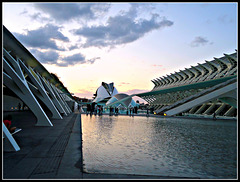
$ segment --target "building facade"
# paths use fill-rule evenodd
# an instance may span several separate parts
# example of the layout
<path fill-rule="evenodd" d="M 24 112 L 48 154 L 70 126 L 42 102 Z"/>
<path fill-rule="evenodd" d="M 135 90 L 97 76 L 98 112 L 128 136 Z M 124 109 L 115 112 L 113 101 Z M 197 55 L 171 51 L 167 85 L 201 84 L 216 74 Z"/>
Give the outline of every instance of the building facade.
<path fill-rule="evenodd" d="M 168 75 L 151 80 L 154 84 L 154 88 L 149 92 L 136 95 L 146 100 L 154 110 L 155 114 L 175 116 L 176 115 L 180 115 L 211 116 L 215 115 L 219 117 L 232 117 L 236 118 L 237 114 L 237 49 L 236 52 L 231 54 L 224 54 L 224 56 L 220 58 L 215 58 L 211 61 L 206 61 L 205 63 L 190 67 Z"/>
<path fill-rule="evenodd" d="M 37 119 L 36 126 L 53 126 L 50 119 L 62 119 L 63 116 L 69 114 L 76 108 L 77 104 L 72 96 L 67 89 L 57 77 L 57 76 L 53 74 L 48 72 L 45 68 L 23 45 L 11 34 L 5 26 L 3 26 L 3 53 L 2 58 L 3 62 L 3 70 L 2 74 L 3 80 L 3 115 L 5 111 L 15 111 L 27 109 L 33 112 Z"/>

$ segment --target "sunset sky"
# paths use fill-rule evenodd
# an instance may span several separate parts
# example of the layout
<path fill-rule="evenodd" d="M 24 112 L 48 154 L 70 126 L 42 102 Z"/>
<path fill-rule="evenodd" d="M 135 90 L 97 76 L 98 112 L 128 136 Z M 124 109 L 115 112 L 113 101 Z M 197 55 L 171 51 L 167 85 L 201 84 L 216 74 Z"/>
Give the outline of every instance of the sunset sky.
<path fill-rule="evenodd" d="M 79 97 L 91 98 L 103 81 L 107 83 L 113 82 L 119 93 L 125 93 L 130 94 L 150 91 L 154 86 L 151 80 L 204 62 L 213 60 L 213 57 L 222 57 L 224 53 L 229 54 L 234 53 L 237 48 L 237 2 L 230 3 L 3 3 L 3 24 L 44 66 L 51 73 L 55 73 L 60 79 L 70 92 Z"/>

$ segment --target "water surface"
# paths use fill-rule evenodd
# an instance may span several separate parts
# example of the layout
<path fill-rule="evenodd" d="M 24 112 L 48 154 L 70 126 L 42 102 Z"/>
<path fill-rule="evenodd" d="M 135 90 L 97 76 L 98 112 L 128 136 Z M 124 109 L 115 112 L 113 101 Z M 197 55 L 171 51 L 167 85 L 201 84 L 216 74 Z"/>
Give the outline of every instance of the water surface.
<path fill-rule="evenodd" d="M 236 178 L 237 144 L 236 145 L 237 138 L 236 125 L 236 121 L 214 121 L 210 119 L 191 119 L 142 117 L 136 116 L 132 117 L 128 116 L 106 116 L 108 115 L 98 116 L 82 115 L 83 145 L 83 155 L 84 171 L 92 173 L 127 174 L 154 175 L 165 176 L 193 177 L 200 178 Z"/>

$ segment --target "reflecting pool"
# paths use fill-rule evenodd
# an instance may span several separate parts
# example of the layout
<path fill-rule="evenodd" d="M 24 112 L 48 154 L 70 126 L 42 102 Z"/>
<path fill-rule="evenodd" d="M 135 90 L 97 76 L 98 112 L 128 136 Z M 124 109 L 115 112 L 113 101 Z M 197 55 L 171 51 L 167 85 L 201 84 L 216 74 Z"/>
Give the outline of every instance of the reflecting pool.
<path fill-rule="evenodd" d="M 82 115 L 83 161 L 85 171 L 91 173 L 126 174 L 152 175 L 165 176 L 171 176 L 205 178 L 236 178 L 237 174 L 237 126 L 236 121 L 214 121 L 210 119 L 190 119 L 143 117 L 137 116 L 132 117 L 128 116 L 109 116 L 105 115 L 99 116 Z"/>

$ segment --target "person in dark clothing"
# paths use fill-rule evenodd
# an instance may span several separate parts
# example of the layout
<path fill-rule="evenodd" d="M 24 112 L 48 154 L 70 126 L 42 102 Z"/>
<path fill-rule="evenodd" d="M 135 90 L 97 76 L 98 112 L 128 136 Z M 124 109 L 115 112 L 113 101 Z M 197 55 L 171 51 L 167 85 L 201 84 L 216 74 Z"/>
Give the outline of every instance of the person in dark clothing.
<path fill-rule="evenodd" d="M 132 114 L 132 108 L 130 108 L 130 117 Z"/>
<path fill-rule="evenodd" d="M 149 108 L 147 108 L 147 115 L 145 116 L 149 117 Z"/>
<path fill-rule="evenodd" d="M 213 120 L 216 120 L 216 113 L 214 111 L 213 116 Z"/>
<path fill-rule="evenodd" d="M 87 104 L 87 114 L 86 112 L 87 116 L 90 112 L 91 110 L 91 105 L 89 104 Z"/>
<path fill-rule="evenodd" d="M 91 115 L 94 113 L 95 109 L 95 105 L 94 101 L 91 105 L 91 109 L 90 114 Z"/>
<path fill-rule="evenodd" d="M 21 103 L 19 103 L 18 105 L 18 109 L 20 112 L 21 108 Z"/>

